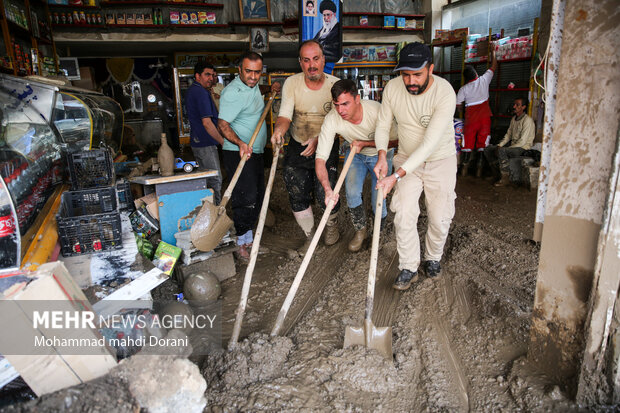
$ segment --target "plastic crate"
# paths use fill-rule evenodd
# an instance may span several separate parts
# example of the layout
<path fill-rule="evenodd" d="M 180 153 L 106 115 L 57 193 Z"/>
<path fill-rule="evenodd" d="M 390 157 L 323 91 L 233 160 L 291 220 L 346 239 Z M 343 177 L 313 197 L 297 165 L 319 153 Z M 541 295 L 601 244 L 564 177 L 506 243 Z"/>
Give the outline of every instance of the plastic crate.
<path fill-rule="evenodd" d="M 116 187 L 116 192 L 118 200 L 119 210 L 134 210 L 135 208 L 134 202 L 130 186 L 130 182 L 123 179 L 122 181 L 117 182 Z"/>
<path fill-rule="evenodd" d="M 117 208 L 116 192 L 114 187 L 106 187 L 102 188 L 97 188 L 63 192 L 63 204 L 65 207 L 67 216 L 76 216 L 115 212 Z"/>
<path fill-rule="evenodd" d="M 111 156 L 109 151 L 105 149 L 96 149 L 88 151 L 81 151 L 68 155 L 68 164 L 71 181 L 72 190 L 86 189 L 90 188 L 111 186 L 114 185 L 115 175 Z"/>
<path fill-rule="evenodd" d="M 72 215 L 75 210 L 72 205 L 72 201 L 73 197 L 68 192 L 63 194 L 59 212 L 56 217 L 58 228 L 58 234 L 61 246 L 61 252 L 64 257 L 118 249 L 122 248 L 122 233 L 120 216 L 118 212 L 113 212 L 85 215 Z"/>

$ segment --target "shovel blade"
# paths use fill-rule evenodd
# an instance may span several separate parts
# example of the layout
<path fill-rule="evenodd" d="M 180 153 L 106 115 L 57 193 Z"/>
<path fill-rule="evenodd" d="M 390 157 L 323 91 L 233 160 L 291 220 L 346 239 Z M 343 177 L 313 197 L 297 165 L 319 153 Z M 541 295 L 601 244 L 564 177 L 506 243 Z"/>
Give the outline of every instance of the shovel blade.
<path fill-rule="evenodd" d="M 366 341 L 366 334 L 365 327 L 346 327 L 344 342 L 344 348 L 360 345 L 361 346 L 367 346 L 368 348 L 375 349 L 385 357 L 391 360 L 393 358 L 392 347 L 392 327 L 376 327 L 371 322 L 369 332 L 370 332 L 368 344 Z"/>
<path fill-rule="evenodd" d="M 220 207 L 214 205 L 210 202 L 206 201 L 197 215 L 192 224 L 190 234 L 193 245 L 200 251 L 211 251 L 219 244 L 231 226 L 232 221 Z"/>

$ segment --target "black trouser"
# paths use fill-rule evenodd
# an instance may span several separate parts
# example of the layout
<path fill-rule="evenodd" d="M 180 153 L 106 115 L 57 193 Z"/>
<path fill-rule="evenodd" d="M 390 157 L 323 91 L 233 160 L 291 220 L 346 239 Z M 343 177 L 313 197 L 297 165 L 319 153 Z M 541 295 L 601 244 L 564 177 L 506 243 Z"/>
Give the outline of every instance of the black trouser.
<path fill-rule="evenodd" d="M 231 196 L 231 204 L 235 229 L 238 237 L 253 229 L 258 219 L 262 205 L 265 190 L 264 183 L 264 171 L 263 154 L 252 153 L 250 159 L 246 162 Z M 223 150 L 223 164 L 228 176 L 232 178 L 240 160 L 239 152 L 235 151 Z"/>
<path fill-rule="evenodd" d="M 283 167 L 283 178 L 289 195 L 289 199 L 293 212 L 298 212 L 306 209 L 312 205 L 313 191 L 320 210 L 325 210 L 325 194 L 322 186 L 316 176 L 315 169 L 315 155 L 308 157 L 299 155 L 307 148 L 291 138 L 285 149 Z M 333 189 L 338 177 L 338 171 L 337 171 L 339 143 L 335 140 L 329 157 L 326 163 L 329 181 Z M 338 212 L 340 203 L 339 201 L 334 207 L 332 213 Z"/>

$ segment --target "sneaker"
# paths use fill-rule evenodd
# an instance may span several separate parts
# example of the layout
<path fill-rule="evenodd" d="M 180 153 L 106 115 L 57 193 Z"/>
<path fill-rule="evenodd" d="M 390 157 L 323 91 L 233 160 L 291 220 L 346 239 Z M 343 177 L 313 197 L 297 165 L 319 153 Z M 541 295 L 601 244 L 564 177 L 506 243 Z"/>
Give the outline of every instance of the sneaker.
<path fill-rule="evenodd" d="M 392 288 L 403 291 L 408 289 L 413 282 L 417 281 L 418 277 L 417 272 L 413 272 L 403 268 L 399 274 L 394 283 Z"/>
<path fill-rule="evenodd" d="M 441 270 L 440 263 L 439 261 L 435 261 L 429 260 L 424 262 L 424 269 L 427 276 L 431 278 L 436 277 L 440 274 Z"/>
<path fill-rule="evenodd" d="M 362 247 L 363 243 L 367 236 L 367 231 L 366 227 L 364 227 L 360 230 L 356 231 L 348 246 L 348 250 L 351 252 L 356 252 L 360 251 L 361 247 Z"/>

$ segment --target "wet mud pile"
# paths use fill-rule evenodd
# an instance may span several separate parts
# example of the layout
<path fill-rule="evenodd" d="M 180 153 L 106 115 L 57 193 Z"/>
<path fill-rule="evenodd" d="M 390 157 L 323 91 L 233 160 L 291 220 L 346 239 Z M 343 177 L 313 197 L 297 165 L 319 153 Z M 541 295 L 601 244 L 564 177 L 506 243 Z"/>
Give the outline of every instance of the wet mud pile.
<path fill-rule="evenodd" d="M 359 347 L 342 349 L 345 327 L 362 325 L 370 248 L 356 254 L 345 252 L 336 266 L 325 269 L 330 278 L 317 301 L 285 337 L 270 337 L 268 324 L 242 340 L 234 350 L 211 355 L 200 366 L 209 386 L 207 411 L 512 411 L 579 411 L 578 407 L 569 401 L 565 391 L 537 372 L 526 360 L 530 318 L 534 297 L 539 247 L 530 241 L 534 219 L 536 195 L 523 189 L 492 187 L 489 183 L 471 178 L 458 183 L 457 214 L 454 219 L 442 264 L 442 275 L 434 280 L 423 276 L 407 292 L 396 292 L 389 288 L 398 271 L 395 240 L 391 212 L 380 244 L 378 276 L 390 279 L 378 280 L 374 325 L 393 327 L 393 360 L 387 360 L 375 351 Z M 272 269 L 272 283 L 286 292 L 300 261 L 293 260 Z M 282 291 L 276 292 L 264 283 L 260 294 L 265 306 L 278 309 L 283 299 Z M 255 301 L 253 317 L 269 317 Z M 320 265 L 325 249 L 320 249 L 310 265 Z M 419 229 L 422 238 L 425 231 L 426 219 L 422 210 Z M 341 211 L 341 227 L 350 226 L 345 211 Z M 291 232 L 295 223 L 288 222 Z M 284 214 L 276 214 L 281 221 Z"/>

